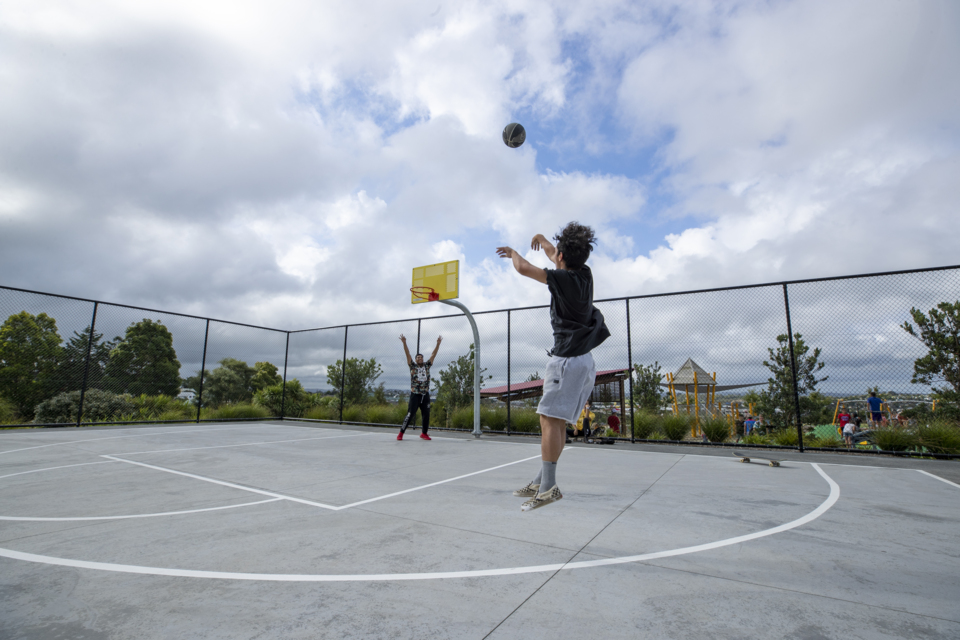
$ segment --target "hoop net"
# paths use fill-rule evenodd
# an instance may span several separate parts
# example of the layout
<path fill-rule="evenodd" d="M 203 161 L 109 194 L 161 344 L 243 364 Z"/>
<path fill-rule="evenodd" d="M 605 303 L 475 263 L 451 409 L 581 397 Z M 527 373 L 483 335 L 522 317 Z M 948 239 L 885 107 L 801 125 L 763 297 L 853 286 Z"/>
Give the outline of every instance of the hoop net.
<path fill-rule="evenodd" d="M 427 301 L 438 301 L 440 296 L 432 287 L 417 286 L 409 288 L 414 297 Z"/>

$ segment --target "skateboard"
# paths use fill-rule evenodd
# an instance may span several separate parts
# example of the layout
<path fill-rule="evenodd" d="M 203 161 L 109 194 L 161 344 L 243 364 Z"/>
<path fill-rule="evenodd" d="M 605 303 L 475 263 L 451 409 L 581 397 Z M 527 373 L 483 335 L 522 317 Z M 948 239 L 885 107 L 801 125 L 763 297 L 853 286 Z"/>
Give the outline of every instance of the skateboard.
<path fill-rule="evenodd" d="M 734 451 L 733 455 L 739 458 L 742 463 L 751 463 L 751 458 L 768 462 L 769 466 L 774 467 L 780 467 L 780 460 L 779 460 L 758 456 L 744 452 L 738 452 Z"/>

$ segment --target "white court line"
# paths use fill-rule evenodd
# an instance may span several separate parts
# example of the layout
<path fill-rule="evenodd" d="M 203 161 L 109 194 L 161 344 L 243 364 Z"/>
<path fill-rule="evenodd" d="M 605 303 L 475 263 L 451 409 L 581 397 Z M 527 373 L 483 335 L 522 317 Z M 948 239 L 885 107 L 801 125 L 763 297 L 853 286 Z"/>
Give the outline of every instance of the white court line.
<path fill-rule="evenodd" d="M 252 488 L 246 486 L 214 479 L 145 463 L 124 459 L 109 455 L 101 455 L 104 457 L 114 461 L 124 462 L 156 470 L 175 474 L 242 490 L 292 501 L 333 511 L 338 511 L 425 489 L 521 463 L 541 457 L 538 455 L 436 482 L 341 506 L 334 506 L 293 497 L 282 494 Z"/>
<path fill-rule="evenodd" d="M 0 451 L 0 455 L 16 452 L 41 448 L 94 441 L 116 439 L 140 437 L 147 437 L 153 435 L 163 435 L 209 431 L 214 431 L 227 430 L 241 428 L 250 428 L 264 425 L 245 425 L 237 427 L 228 427 L 197 429 L 181 429 L 174 431 L 162 431 L 119 436 L 113 436 L 101 438 L 90 438 L 79 440 L 59 442 L 10 450 Z M 165 429 L 177 429 L 174 427 L 169 427 Z"/>
<path fill-rule="evenodd" d="M 11 521 L 42 521 L 46 522 L 111 520 L 154 517 L 189 514 L 245 507 L 279 501 L 283 498 L 269 498 L 269 499 L 239 504 L 198 509 L 155 513 L 130 515 L 87 517 L 22 517 L 0 516 L 0 520 Z"/>
<path fill-rule="evenodd" d="M 517 464 L 541 457 L 539 453 L 538 455 L 467 474 L 405 490 L 337 507 L 337 511 L 389 498 L 443 484 L 457 480 Z"/>
<path fill-rule="evenodd" d="M 253 488 L 237 484 L 166 468 L 135 461 L 124 459 L 109 455 L 100 456 L 115 461 L 123 462 L 156 470 L 183 476 L 245 491 L 287 500 L 330 510 L 337 510 L 337 507 L 268 491 Z"/>
<path fill-rule="evenodd" d="M 0 476 L 0 479 L 12 477 L 27 474 L 59 469 L 82 466 L 105 464 L 109 463 L 111 461 L 98 461 L 96 462 L 82 463 L 39 469 L 19 472 Z"/>
<path fill-rule="evenodd" d="M 155 453 L 177 452 L 211 449 L 252 446 L 267 444 L 298 442 L 328 439 L 359 437 L 373 435 L 378 435 L 373 433 L 356 433 L 348 435 L 326 436 L 285 440 L 269 441 L 224 445 L 186 448 L 128 452 L 122 452 L 115 455 L 131 455 Z"/>
<path fill-rule="evenodd" d="M 597 560 L 521 567 L 451 572 L 377 574 L 329 574 L 325 575 L 248 573 L 176 569 L 84 561 L 40 555 L 0 548 L 0 557 L 59 566 L 137 574 L 212 579 L 287 582 L 376 582 L 486 577 L 548 572 L 631 563 L 695 553 L 734 545 L 787 531 L 816 520 L 830 509 L 840 497 L 840 487 L 815 463 L 810 464 L 830 485 L 830 494 L 822 504 L 811 512 L 786 524 L 753 533 L 705 544 L 658 552 Z"/>
<path fill-rule="evenodd" d="M 955 483 L 951 481 L 945 479 L 934 474 L 921 470 L 916 470 L 920 473 L 931 477 L 958 488 L 960 488 L 960 484 Z"/>

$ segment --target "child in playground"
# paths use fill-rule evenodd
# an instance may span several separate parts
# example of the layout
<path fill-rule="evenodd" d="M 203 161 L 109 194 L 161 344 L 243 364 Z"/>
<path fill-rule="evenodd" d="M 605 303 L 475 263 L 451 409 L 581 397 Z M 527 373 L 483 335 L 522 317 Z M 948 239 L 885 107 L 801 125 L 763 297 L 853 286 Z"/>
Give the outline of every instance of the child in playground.
<path fill-rule="evenodd" d="M 562 499 L 556 480 L 556 466 L 565 442 L 565 423 L 574 423 L 589 400 L 596 381 L 596 370 L 591 351 L 610 336 L 602 314 L 593 304 L 593 275 L 586 262 L 596 242 L 594 231 L 589 227 L 571 221 L 555 238 L 556 247 L 541 234 L 534 236 L 531 243 L 532 250 L 542 250 L 557 269 L 537 268 L 510 247 L 497 247 L 499 257 L 510 259 L 517 272 L 547 286 L 551 295 L 550 316 L 555 341 L 544 373 L 543 396 L 538 407 L 542 434 L 541 447 L 542 461 L 540 473 L 524 487 L 514 492 L 514 496 L 530 498 L 521 506 L 521 511 L 529 511 Z"/>

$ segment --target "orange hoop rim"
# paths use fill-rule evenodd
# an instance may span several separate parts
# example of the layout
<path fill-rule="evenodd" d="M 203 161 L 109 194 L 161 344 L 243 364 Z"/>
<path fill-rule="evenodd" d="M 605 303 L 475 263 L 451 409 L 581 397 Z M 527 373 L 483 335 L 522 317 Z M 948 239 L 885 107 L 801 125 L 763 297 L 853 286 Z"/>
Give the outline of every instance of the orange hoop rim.
<path fill-rule="evenodd" d="M 419 286 L 411 287 L 410 290 L 414 297 L 427 301 L 439 301 L 439 294 L 432 287 Z"/>

